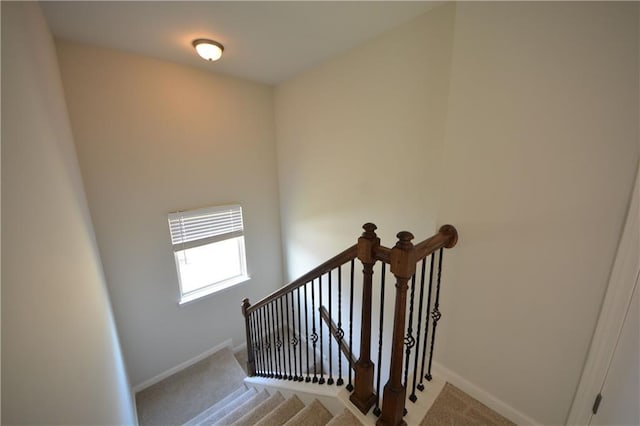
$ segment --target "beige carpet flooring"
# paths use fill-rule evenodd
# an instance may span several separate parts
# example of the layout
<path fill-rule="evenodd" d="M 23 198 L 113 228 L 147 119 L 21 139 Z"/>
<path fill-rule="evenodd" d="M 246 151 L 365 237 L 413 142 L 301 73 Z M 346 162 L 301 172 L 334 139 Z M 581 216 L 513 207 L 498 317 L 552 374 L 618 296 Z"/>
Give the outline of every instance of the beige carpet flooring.
<path fill-rule="evenodd" d="M 515 424 L 468 395 L 449 383 L 447 383 L 424 418 L 420 426 L 452 426 L 481 425 L 510 426 Z"/>
<path fill-rule="evenodd" d="M 246 376 L 229 348 L 225 348 L 199 362 L 136 394 L 136 401 L 139 424 L 145 426 L 180 425 L 188 421 L 226 396 L 243 385 L 243 380 Z"/>
<path fill-rule="evenodd" d="M 243 368 L 246 362 L 246 351 L 234 355 L 230 349 L 226 348 L 174 375 L 136 394 L 136 401 L 140 426 L 180 425 L 190 420 L 243 385 L 243 380 L 246 376 Z M 468 426 L 477 425 L 510 426 L 515 424 L 452 385 L 447 383 L 419 426 Z"/>

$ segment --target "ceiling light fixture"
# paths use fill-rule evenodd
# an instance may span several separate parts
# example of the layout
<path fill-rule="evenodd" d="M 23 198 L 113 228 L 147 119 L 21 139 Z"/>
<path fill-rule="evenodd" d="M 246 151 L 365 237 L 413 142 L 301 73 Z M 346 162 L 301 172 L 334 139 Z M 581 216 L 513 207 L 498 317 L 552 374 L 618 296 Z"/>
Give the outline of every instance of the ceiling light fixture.
<path fill-rule="evenodd" d="M 208 61 L 215 61 L 219 60 L 222 56 L 223 51 L 225 47 L 220 43 L 212 40 L 206 39 L 195 39 L 192 43 L 198 54 L 204 59 Z"/>

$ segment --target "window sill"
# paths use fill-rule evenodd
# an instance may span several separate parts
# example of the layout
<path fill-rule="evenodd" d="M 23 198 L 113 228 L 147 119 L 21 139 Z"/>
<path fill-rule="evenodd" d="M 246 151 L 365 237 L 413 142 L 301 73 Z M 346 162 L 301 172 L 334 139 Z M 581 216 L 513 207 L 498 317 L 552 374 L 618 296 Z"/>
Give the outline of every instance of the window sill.
<path fill-rule="evenodd" d="M 181 297 L 178 303 L 181 306 L 200 299 L 223 291 L 229 289 L 238 285 L 246 282 L 250 280 L 250 276 L 245 275 L 233 278 L 229 280 L 204 288 L 200 290 Z"/>

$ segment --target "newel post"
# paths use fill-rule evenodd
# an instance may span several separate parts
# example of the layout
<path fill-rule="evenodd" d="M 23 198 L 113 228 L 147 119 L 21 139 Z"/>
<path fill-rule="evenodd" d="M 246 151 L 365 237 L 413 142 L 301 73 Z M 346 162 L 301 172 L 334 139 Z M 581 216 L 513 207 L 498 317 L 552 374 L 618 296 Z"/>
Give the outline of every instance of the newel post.
<path fill-rule="evenodd" d="M 414 237 L 411 233 L 404 231 L 397 234 L 398 241 L 390 254 L 390 269 L 396 278 L 396 294 L 391 355 L 389 379 L 384 388 L 382 410 L 381 415 L 377 421 L 377 425 L 393 426 L 406 425 L 403 419 L 403 414 L 405 403 L 406 388 L 402 383 L 403 355 L 408 282 L 414 274 L 416 269 L 416 258 L 415 249 L 411 241 Z"/>
<path fill-rule="evenodd" d="M 362 226 L 365 231 L 358 240 L 357 249 L 357 256 L 363 265 L 363 286 L 360 347 L 360 357 L 354 365 L 354 391 L 350 397 L 351 402 L 365 415 L 375 403 L 376 397 L 373 389 L 374 371 L 374 365 L 370 358 L 371 334 L 372 283 L 373 269 L 375 262 L 375 250 L 380 244 L 380 240 L 374 231 L 378 228 L 370 222 Z"/>
<path fill-rule="evenodd" d="M 245 298 L 241 306 L 243 315 L 245 319 L 246 340 L 247 360 L 247 372 L 248 376 L 255 376 L 255 366 L 253 346 L 252 344 L 250 326 L 248 309 L 251 306 L 248 298 Z"/>

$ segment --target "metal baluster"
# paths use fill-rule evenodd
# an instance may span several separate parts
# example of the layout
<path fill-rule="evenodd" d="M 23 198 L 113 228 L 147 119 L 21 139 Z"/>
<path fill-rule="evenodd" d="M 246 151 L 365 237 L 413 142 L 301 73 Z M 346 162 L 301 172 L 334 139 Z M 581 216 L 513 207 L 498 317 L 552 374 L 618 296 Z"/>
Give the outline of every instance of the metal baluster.
<path fill-rule="evenodd" d="M 313 365 L 314 375 L 312 380 L 313 384 L 318 382 L 317 371 L 316 346 L 318 340 L 318 336 L 316 332 L 315 319 L 315 297 L 314 284 L 315 280 L 311 282 L 312 308 L 312 332 L 311 339 L 313 343 Z"/>
<path fill-rule="evenodd" d="M 417 379 L 418 362 L 420 347 L 420 339 L 421 329 L 422 315 L 424 294 L 424 290 L 426 267 L 426 257 L 422 261 L 421 273 L 420 288 L 419 301 L 417 325 L 417 332 L 416 351 L 414 359 L 414 364 L 413 379 L 412 392 L 409 397 L 410 401 L 415 403 L 417 399 L 416 393 Z"/>
<path fill-rule="evenodd" d="M 328 338 L 329 360 L 329 377 L 327 381 L 328 386 L 334 383 L 333 375 L 332 362 L 332 342 L 333 338 L 329 329 Z M 328 276 L 328 295 L 327 300 L 329 307 L 329 316 L 331 322 L 333 320 L 332 311 L 332 271 L 329 271 Z"/>
<path fill-rule="evenodd" d="M 292 380 L 297 381 L 297 356 L 296 352 L 298 343 L 299 342 L 296 336 L 296 329 L 295 327 L 296 323 L 295 318 L 294 295 L 293 291 L 290 292 L 291 306 L 291 328 L 293 336 L 291 340 L 291 344 L 293 347 L 293 375 L 291 378 Z"/>
<path fill-rule="evenodd" d="M 263 366 L 261 361 L 262 355 L 262 342 L 260 336 L 260 331 L 257 320 L 257 311 L 254 311 L 251 315 L 253 324 L 255 328 L 254 336 L 256 341 L 256 347 L 255 345 L 256 353 L 256 358 L 255 356 L 256 364 L 256 370 L 257 376 L 262 376 Z"/>
<path fill-rule="evenodd" d="M 439 250 L 438 263 L 438 272 L 437 279 L 436 292 L 434 306 L 432 314 L 433 324 L 432 326 L 431 343 L 429 359 L 428 372 L 426 377 L 429 382 L 432 378 L 431 372 L 433 356 L 435 339 L 436 329 L 438 323 L 442 315 L 439 310 L 439 299 L 441 278 L 443 249 L 442 248 Z"/>
<path fill-rule="evenodd" d="M 318 309 L 319 329 L 320 353 L 320 377 L 318 381 L 319 384 L 324 384 L 325 382 L 324 376 L 323 349 L 323 322 L 319 314 L 319 310 Z M 322 274 L 319 278 L 319 309 L 322 305 Z"/>
<path fill-rule="evenodd" d="M 261 337 L 257 319 L 258 319 L 257 312 L 258 311 L 254 311 L 251 315 L 253 324 L 255 328 L 254 335 L 255 341 L 256 343 L 254 347 L 256 352 L 255 361 L 256 359 L 256 370 L 258 376 L 262 376 L 264 370 L 262 360 L 262 354 L 263 350 Z"/>
<path fill-rule="evenodd" d="M 251 347 L 253 351 L 254 361 L 254 367 L 255 375 L 259 377 L 259 364 L 258 355 L 259 351 L 258 347 L 259 343 L 256 337 L 256 330 L 254 313 L 253 312 L 249 314 L 249 328 L 250 330 L 249 337 L 251 341 Z"/>
<path fill-rule="evenodd" d="M 287 381 L 287 357 L 285 352 L 286 348 L 285 348 L 284 344 L 287 338 L 284 331 L 284 311 L 282 308 L 282 298 L 277 299 L 277 304 L 281 306 L 279 306 L 280 319 L 279 317 L 280 324 L 279 328 L 280 336 L 280 348 L 281 346 L 280 355 L 280 361 L 282 364 L 282 379 Z"/>
<path fill-rule="evenodd" d="M 281 310 L 282 317 L 283 337 L 283 344 L 286 338 L 286 349 L 285 362 L 286 360 L 285 369 L 285 379 L 291 380 L 292 377 L 291 372 L 291 366 L 290 343 L 290 336 L 288 320 L 289 314 L 287 307 L 287 293 L 284 296 L 280 298 Z M 286 311 L 286 316 L 287 320 L 286 327 L 286 334 L 284 329 L 285 325 L 285 309 Z"/>
<path fill-rule="evenodd" d="M 377 364 L 376 391 L 376 398 L 375 407 L 373 411 L 373 415 L 380 416 L 381 412 L 380 405 L 380 399 L 382 396 L 380 392 L 381 371 L 382 359 L 383 332 L 384 316 L 384 307 L 385 285 L 385 279 L 386 263 L 382 262 L 381 271 L 381 289 L 380 294 L 379 327 L 378 353 Z"/>
<path fill-rule="evenodd" d="M 280 319 L 281 319 L 279 306 L 278 299 L 273 302 L 275 303 L 276 325 L 277 326 L 276 331 L 278 337 L 276 343 L 278 350 L 279 369 L 277 378 L 281 379 L 285 376 L 284 363 L 282 348 L 283 342 L 281 336 L 281 323 Z"/>
<path fill-rule="evenodd" d="M 404 382 L 405 390 L 408 386 L 408 369 L 410 361 L 411 351 L 415 344 L 415 339 L 413 336 L 413 315 L 414 307 L 415 285 L 416 277 L 415 272 L 411 280 L 411 287 L 409 307 L 409 315 L 407 333 L 404 340 L 406 348 L 405 353 L 405 363 L 404 378 Z M 404 410 L 406 416 L 406 407 Z"/>
<path fill-rule="evenodd" d="M 338 321 L 337 325 L 338 359 L 338 379 L 336 383 L 337 386 L 341 386 L 345 383 L 342 377 L 342 356 L 341 349 L 344 333 L 342 329 L 342 312 L 341 305 L 342 301 L 341 297 L 342 291 L 342 280 L 341 278 L 342 274 L 341 270 L 342 264 L 338 268 Z"/>
<path fill-rule="evenodd" d="M 310 373 L 310 366 L 309 361 L 310 363 L 309 350 L 309 342 L 310 334 L 309 336 L 308 317 L 308 308 L 307 283 L 304 284 L 305 292 L 304 302 L 305 308 L 305 320 L 306 352 L 307 368 L 305 382 L 311 382 Z M 312 292 L 313 290 L 313 281 L 312 283 Z"/>
<path fill-rule="evenodd" d="M 263 365 L 263 374 L 265 378 L 268 373 L 268 351 L 269 347 L 267 341 L 266 331 L 264 325 L 263 318 L 264 306 L 257 311 L 259 325 L 261 332 L 262 361 Z"/>
<path fill-rule="evenodd" d="M 270 378 L 274 378 L 276 374 L 277 369 L 276 364 L 276 353 L 275 336 L 275 332 L 273 328 L 271 308 L 273 307 L 269 304 L 265 306 L 267 307 L 266 314 L 266 319 L 268 326 L 269 331 L 270 347 L 270 362 L 271 372 L 269 376 Z"/>
<path fill-rule="evenodd" d="M 353 313 L 354 291 L 354 266 L 355 260 L 352 259 L 350 263 L 350 301 L 349 324 L 349 347 L 352 352 L 353 350 L 352 338 L 353 336 Z M 353 391 L 352 376 L 352 358 L 350 355 L 349 360 L 348 377 L 348 384 L 346 388 L 349 392 Z"/>
<path fill-rule="evenodd" d="M 429 283 L 427 301 L 425 316 L 425 320 L 424 337 L 422 358 L 421 367 L 420 383 L 416 386 L 418 390 L 423 391 L 424 389 L 423 378 L 426 378 L 424 372 L 426 356 L 428 338 L 428 334 L 431 304 L 433 283 L 434 266 L 435 256 L 433 253 L 431 257 L 429 279 Z"/>
<path fill-rule="evenodd" d="M 268 368 L 267 375 L 266 373 L 265 377 L 272 377 L 273 368 L 272 363 L 271 349 L 272 349 L 271 341 L 271 337 L 269 333 L 269 328 L 267 320 L 267 306 L 264 306 L 261 310 L 261 317 L 264 330 L 265 333 L 266 363 L 265 363 Z"/>
<path fill-rule="evenodd" d="M 304 381 L 302 369 L 302 333 L 301 310 L 301 304 L 300 287 L 298 287 L 297 290 L 298 314 L 298 332 L 299 344 L 298 348 L 299 352 L 298 354 L 299 364 L 299 374 L 298 381 Z"/>
<path fill-rule="evenodd" d="M 257 311 L 257 318 L 259 326 L 261 343 L 261 349 L 262 357 L 261 361 L 262 363 L 263 377 L 266 377 L 268 370 L 268 355 L 267 350 L 268 352 L 268 347 L 266 339 L 266 335 L 262 318 L 264 306 Z"/>

